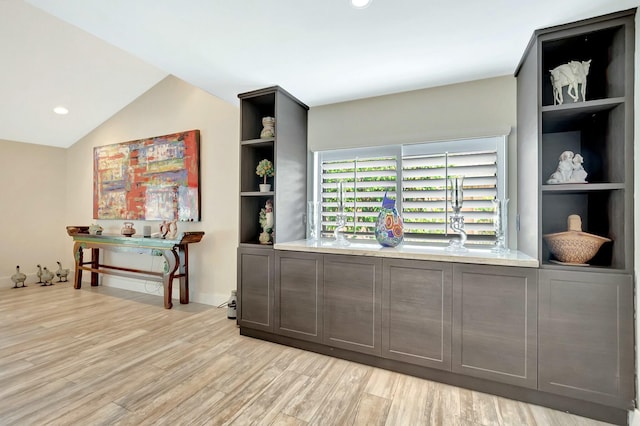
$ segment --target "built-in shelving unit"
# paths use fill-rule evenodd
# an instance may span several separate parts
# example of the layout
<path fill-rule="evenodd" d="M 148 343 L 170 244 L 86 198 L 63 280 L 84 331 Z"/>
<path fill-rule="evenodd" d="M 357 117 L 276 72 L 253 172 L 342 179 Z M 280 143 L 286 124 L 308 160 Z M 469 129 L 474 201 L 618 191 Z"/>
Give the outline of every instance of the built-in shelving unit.
<path fill-rule="evenodd" d="M 303 217 L 306 206 L 307 117 L 308 107 L 278 86 L 275 86 L 238 95 L 240 102 L 241 127 L 240 132 L 240 215 L 239 238 L 241 246 L 270 247 L 259 243 L 260 228 L 259 221 L 260 211 L 270 199 L 273 203 L 274 223 L 274 242 L 299 239 L 304 237 Z M 271 184 L 271 192 L 259 192 L 260 177 L 256 175 L 256 166 L 262 159 L 267 159 L 274 164 L 275 176 L 267 179 L 267 183 Z M 275 137 L 260 138 L 263 127 L 262 121 L 263 117 L 275 117 Z"/>
<path fill-rule="evenodd" d="M 539 259 L 538 324 L 538 390 L 629 411 L 635 408 L 633 318 L 633 190 L 634 50 L 635 8 L 582 21 L 536 31 L 516 72 L 518 97 L 518 250 Z M 572 214 L 581 215 L 583 231 L 612 239 L 585 265 L 556 264 L 544 240 L 544 234 L 567 231 L 567 217 Z M 565 94 L 563 104 L 555 105 L 549 70 L 569 61 L 590 61 L 585 100 L 575 101 Z M 560 156 L 565 150 L 583 155 L 588 183 L 547 184 L 547 180 L 556 170 Z"/>
<path fill-rule="evenodd" d="M 238 323 L 242 326 L 267 331 L 273 331 L 274 277 L 274 254 L 273 243 L 297 240 L 305 237 L 304 215 L 306 210 L 307 154 L 307 117 L 308 107 L 280 87 L 275 86 L 238 95 L 240 102 L 240 166 L 238 274 Z M 273 207 L 273 225 L 272 242 L 261 245 L 259 238 L 262 231 L 259 221 L 260 211 L 270 199 Z M 262 180 L 256 173 L 256 166 L 263 158 L 273 162 L 275 175 L 266 181 L 272 186 L 269 192 L 260 192 L 259 187 Z M 275 117 L 275 137 L 260 138 L 263 127 L 262 121 L 264 117 Z"/>
<path fill-rule="evenodd" d="M 589 263 L 598 271 L 628 272 L 632 270 L 633 180 L 633 96 L 634 9 L 588 20 L 536 31 L 516 73 L 518 80 L 518 152 L 519 250 L 539 259 L 542 267 L 558 268 L 543 238 L 545 234 L 567 231 L 567 217 L 571 214 L 581 215 L 583 231 L 610 238 L 612 242 L 606 243 Z M 555 105 L 549 70 L 571 61 L 591 61 L 586 86 L 586 99 L 575 102 L 565 91 L 563 104 Z M 562 184 L 546 184 L 547 179 L 556 171 L 560 154 L 566 150 L 583 155 L 588 183 Z M 581 267 L 561 266 L 569 270 L 585 269 Z"/>

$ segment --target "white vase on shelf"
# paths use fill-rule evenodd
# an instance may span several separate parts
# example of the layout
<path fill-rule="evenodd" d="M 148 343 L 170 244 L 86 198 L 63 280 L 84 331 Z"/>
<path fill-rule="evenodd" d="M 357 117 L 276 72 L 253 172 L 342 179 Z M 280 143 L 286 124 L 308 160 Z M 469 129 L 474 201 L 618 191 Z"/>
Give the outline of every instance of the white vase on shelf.
<path fill-rule="evenodd" d="M 259 192 L 270 192 L 271 188 L 271 184 L 259 184 Z"/>

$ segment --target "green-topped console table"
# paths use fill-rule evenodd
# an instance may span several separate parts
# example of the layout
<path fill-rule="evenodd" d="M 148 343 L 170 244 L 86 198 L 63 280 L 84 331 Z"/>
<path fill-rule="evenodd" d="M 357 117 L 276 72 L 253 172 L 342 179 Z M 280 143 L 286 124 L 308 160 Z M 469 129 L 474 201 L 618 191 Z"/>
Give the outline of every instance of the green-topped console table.
<path fill-rule="evenodd" d="M 188 244 L 200 242 L 205 232 L 185 232 L 178 234 L 177 239 L 148 238 L 133 236 L 129 237 L 115 234 L 94 235 L 88 234 L 84 227 L 77 227 L 67 226 L 67 232 L 74 240 L 73 252 L 75 261 L 74 288 L 80 289 L 82 282 L 82 271 L 91 271 L 91 286 L 98 286 L 98 274 L 106 274 L 160 282 L 164 285 L 164 308 L 169 309 L 173 308 L 171 299 L 173 280 L 177 278 L 180 280 L 180 303 L 189 304 Z M 124 252 L 157 256 L 163 256 L 166 262 L 163 272 L 159 272 L 108 265 L 100 263 L 100 249 L 116 252 Z M 85 249 L 91 249 L 91 261 L 84 261 L 83 256 Z"/>

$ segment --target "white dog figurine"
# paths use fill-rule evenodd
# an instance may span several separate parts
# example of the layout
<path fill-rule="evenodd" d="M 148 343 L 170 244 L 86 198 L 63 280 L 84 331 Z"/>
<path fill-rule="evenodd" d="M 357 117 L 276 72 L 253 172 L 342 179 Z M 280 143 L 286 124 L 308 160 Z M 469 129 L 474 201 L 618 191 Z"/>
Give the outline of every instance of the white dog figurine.
<path fill-rule="evenodd" d="M 547 184 L 556 184 L 565 183 L 569 181 L 571 177 L 573 170 L 573 163 L 574 153 L 571 151 L 564 151 L 560 156 L 558 165 L 557 169 L 550 177 L 547 181 Z"/>
<path fill-rule="evenodd" d="M 576 183 L 587 183 L 586 179 L 587 173 L 584 169 L 582 165 L 583 161 L 583 157 L 579 154 L 575 154 L 572 161 L 572 166 L 573 168 L 569 182 Z"/>

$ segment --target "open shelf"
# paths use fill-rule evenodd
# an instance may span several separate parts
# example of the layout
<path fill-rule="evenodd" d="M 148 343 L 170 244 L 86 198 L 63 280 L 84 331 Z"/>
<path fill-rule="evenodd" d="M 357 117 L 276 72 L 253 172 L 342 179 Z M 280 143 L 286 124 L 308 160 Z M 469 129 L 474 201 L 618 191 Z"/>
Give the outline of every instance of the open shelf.
<path fill-rule="evenodd" d="M 288 240 L 305 238 L 302 217 L 306 208 L 306 190 L 299 191 L 299 182 L 306 182 L 307 146 L 307 115 L 308 107 L 278 86 L 267 88 L 240 94 L 240 153 L 240 208 L 239 241 L 241 246 L 250 245 L 269 248 L 274 246 L 259 243 L 259 237 L 262 231 L 259 222 L 260 212 L 269 199 L 272 203 L 274 220 L 272 237 L 275 242 L 279 237 Z M 264 159 L 272 161 L 275 171 L 275 176 L 267 178 L 266 183 L 271 185 L 270 192 L 259 192 L 259 185 L 265 182 L 256 173 L 257 164 Z M 275 136 L 261 139 L 260 134 L 263 128 L 262 121 L 263 117 L 275 117 Z M 281 229 L 276 229 L 278 223 L 286 225 Z"/>

